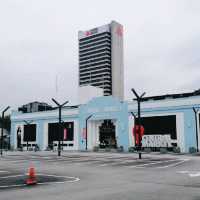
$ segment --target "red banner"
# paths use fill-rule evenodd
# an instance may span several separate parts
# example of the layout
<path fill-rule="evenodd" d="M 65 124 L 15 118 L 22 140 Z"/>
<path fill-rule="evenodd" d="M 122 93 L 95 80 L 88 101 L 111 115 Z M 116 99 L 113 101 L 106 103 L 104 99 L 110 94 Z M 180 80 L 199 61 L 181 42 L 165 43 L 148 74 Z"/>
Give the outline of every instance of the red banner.
<path fill-rule="evenodd" d="M 86 139 L 86 128 L 83 128 L 82 133 L 82 138 L 85 139 Z"/>
<path fill-rule="evenodd" d="M 144 136 L 144 131 L 145 131 L 143 126 L 141 125 L 142 126 L 136 125 L 135 126 L 133 129 L 133 133 L 132 131 L 135 140 L 135 144 L 138 145 L 140 145 L 142 138 L 143 134 Z"/>
<path fill-rule="evenodd" d="M 64 128 L 64 135 L 63 139 L 66 140 L 67 140 L 67 130 L 68 129 Z"/>

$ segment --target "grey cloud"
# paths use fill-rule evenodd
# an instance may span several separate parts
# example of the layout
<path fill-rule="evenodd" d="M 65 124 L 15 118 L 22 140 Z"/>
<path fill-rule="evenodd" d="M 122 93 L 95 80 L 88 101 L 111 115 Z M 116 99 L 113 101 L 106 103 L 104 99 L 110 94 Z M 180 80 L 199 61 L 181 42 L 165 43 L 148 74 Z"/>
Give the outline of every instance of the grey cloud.
<path fill-rule="evenodd" d="M 152 1 L 146 0 L 142 1 L 130 0 L 125 1 L 105 0 L 99 1 L 89 0 L 81 1 L 77 0 L 71 1 L 61 0 L 57 1 L 53 0 L 9 0 L 0 2 L 0 70 L 1 76 L 0 83 L 1 87 L 0 98 L 0 109 L 8 104 L 15 108 L 21 104 L 36 100 L 51 102 L 50 97 L 55 96 L 62 101 L 69 99 L 72 104 L 77 103 L 78 71 L 78 45 L 77 34 L 78 30 L 86 30 L 109 22 L 114 19 L 123 24 L 125 32 L 124 38 L 125 52 L 125 95 L 127 100 L 132 97 L 130 90 L 133 86 L 138 92 L 146 91 L 148 95 L 155 95 L 181 91 L 189 89 L 193 90 L 199 88 L 198 78 L 200 74 L 199 73 L 200 28 L 199 23 L 200 15 L 199 10 L 200 6 L 200 2 L 195 0 L 187 1 L 173 1 L 169 0 L 165 1 Z M 55 88 L 55 82 L 56 76 L 58 76 L 59 90 L 56 95 Z"/>

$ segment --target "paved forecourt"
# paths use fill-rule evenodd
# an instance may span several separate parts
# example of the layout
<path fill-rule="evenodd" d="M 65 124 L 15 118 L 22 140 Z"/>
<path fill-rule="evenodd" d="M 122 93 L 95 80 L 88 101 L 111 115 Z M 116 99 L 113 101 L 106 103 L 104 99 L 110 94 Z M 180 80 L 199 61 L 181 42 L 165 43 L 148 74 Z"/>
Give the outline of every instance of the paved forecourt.
<path fill-rule="evenodd" d="M 138 159 L 138 154 L 128 154 L 106 153 L 89 153 L 83 152 L 79 153 L 73 152 L 69 153 L 63 152 L 61 157 L 57 156 L 56 152 L 52 153 L 48 152 L 45 154 L 25 152 L 18 154 L 10 154 L 2 158 L 2 160 L 14 164 L 24 164 L 41 162 L 42 163 L 47 163 L 63 165 L 69 164 L 78 165 L 82 165 L 100 167 L 114 167 L 137 168 L 155 168 L 157 169 L 162 168 L 166 168 L 179 165 L 190 160 L 187 158 L 181 158 L 183 157 L 178 158 L 174 156 L 166 155 L 159 155 L 143 154 L 142 159 Z"/>
<path fill-rule="evenodd" d="M 145 199 L 158 199 L 190 199 L 200 197 L 199 192 L 200 181 L 199 158 L 190 156 L 178 156 L 166 154 L 143 154 L 140 161 L 137 154 L 122 153 L 76 152 L 62 152 L 62 156 L 58 157 L 56 152 L 5 152 L 0 163 L 0 191 L 2 199 L 9 199 L 10 195 L 14 195 L 16 199 L 61 199 L 65 198 L 72 199 Z M 25 182 L 27 174 L 30 165 L 35 167 L 38 182 L 37 186 L 26 187 Z M 24 193 L 23 190 L 29 190 L 29 193 Z M 187 187 L 187 193 L 184 191 Z"/>

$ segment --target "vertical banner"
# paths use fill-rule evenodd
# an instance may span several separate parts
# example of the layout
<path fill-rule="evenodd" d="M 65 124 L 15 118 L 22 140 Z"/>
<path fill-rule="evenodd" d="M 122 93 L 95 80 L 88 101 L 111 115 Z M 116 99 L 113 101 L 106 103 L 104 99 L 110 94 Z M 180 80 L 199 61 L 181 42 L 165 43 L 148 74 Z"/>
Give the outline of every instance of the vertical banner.
<path fill-rule="evenodd" d="M 86 139 L 86 128 L 83 128 L 82 133 L 82 138 L 85 139 Z"/>
<path fill-rule="evenodd" d="M 67 130 L 68 129 L 64 128 L 64 138 L 63 136 L 64 140 L 67 140 Z"/>

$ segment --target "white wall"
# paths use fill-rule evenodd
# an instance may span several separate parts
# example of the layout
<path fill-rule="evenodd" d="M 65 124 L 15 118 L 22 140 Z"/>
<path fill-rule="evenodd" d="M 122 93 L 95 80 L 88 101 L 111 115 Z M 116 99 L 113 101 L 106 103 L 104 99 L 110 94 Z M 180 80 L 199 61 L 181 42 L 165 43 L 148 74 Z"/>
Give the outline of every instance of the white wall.
<path fill-rule="evenodd" d="M 93 98 L 95 97 L 99 97 L 103 96 L 103 90 L 102 88 L 98 88 L 93 86 L 87 85 L 89 86 L 82 86 L 78 88 L 78 100 L 79 104 L 85 104 Z"/>

